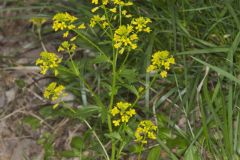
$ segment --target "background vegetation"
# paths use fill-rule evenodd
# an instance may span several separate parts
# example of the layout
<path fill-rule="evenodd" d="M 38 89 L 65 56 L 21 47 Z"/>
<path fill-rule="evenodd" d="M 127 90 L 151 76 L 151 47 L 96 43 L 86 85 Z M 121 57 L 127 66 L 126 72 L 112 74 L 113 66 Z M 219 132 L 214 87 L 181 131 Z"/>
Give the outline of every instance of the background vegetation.
<path fill-rule="evenodd" d="M 154 160 L 169 159 L 184 159 L 188 160 L 209 159 L 230 159 L 240 159 L 240 125 L 239 86 L 240 82 L 239 75 L 240 68 L 239 63 L 240 23 L 239 16 L 240 2 L 235 0 L 149 0 L 140 1 L 136 0 L 131 10 L 132 14 L 148 17 L 152 20 L 152 32 L 141 38 L 141 44 L 135 53 L 129 55 L 129 59 L 119 76 L 119 82 L 122 86 L 116 98 L 134 102 L 134 91 L 139 87 L 149 85 L 151 77 L 145 72 L 150 60 L 152 52 L 159 50 L 168 50 L 175 56 L 176 64 L 167 79 L 158 79 L 154 84 L 141 98 L 138 104 L 137 111 L 138 115 L 158 122 L 159 133 L 156 143 L 150 143 L 142 153 L 142 159 Z M 74 69 L 66 56 L 64 65 L 60 69 L 58 78 L 39 76 L 37 71 L 31 73 L 34 78 L 34 87 L 23 78 L 18 77 L 15 83 L 18 87 L 17 93 L 21 94 L 30 89 L 42 96 L 44 85 L 40 84 L 41 79 L 48 81 L 57 81 L 65 85 L 70 96 L 67 100 L 69 105 L 78 106 L 79 110 L 74 114 L 65 108 L 53 110 L 52 105 L 45 101 L 34 100 L 36 108 L 28 107 L 23 110 L 35 114 L 24 114 L 20 112 L 12 115 L 21 106 L 13 105 L 9 109 L 3 108 L 0 120 L 8 120 L 12 124 L 18 119 L 16 126 L 23 125 L 31 126 L 31 132 L 38 134 L 34 135 L 20 131 L 19 136 L 29 135 L 42 147 L 44 153 L 41 158 L 48 159 L 60 159 L 77 157 L 84 159 L 105 159 L 104 154 L 98 141 L 93 140 L 94 134 L 98 135 L 109 152 L 111 147 L 108 132 L 105 121 L 99 121 L 99 110 L 95 105 L 94 100 L 87 91 L 85 85 L 79 82 L 78 78 L 74 74 Z M 79 21 L 87 23 L 92 15 L 91 10 L 92 6 L 90 2 L 81 0 L 55 1 L 31 1 L 3 0 L 0 15 L 3 26 L 11 21 L 23 21 L 23 27 L 27 30 L 21 34 L 35 37 L 35 47 L 46 45 L 48 50 L 56 51 L 61 41 L 61 33 L 54 33 L 51 27 L 52 18 L 55 13 L 62 12 L 67 12 L 79 18 Z M 97 56 L 97 50 L 84 39 L 77 39 L 76 43 L 79 47 L 73 58 L 75 63 L 87 82 L 91 85 L 102 100 L 107 99 L 111 80 L 111 73 L 110 66 L 103 57 Z M 108 51 L 107 42 L 103 39 L 101 31 L 91 31 L 87 36 L 103 50 Z M 20 66 L 13 61 L 6 61 L 9 57 L 0 53 L 0 59 L 3 63 L 2 70 L 10 74 L 9 69 L 15 69 Z M 138 150 L 134 144 L 130 144 L 123 152 L 122 159 L 136 159 Z M 44 17 L 49 19 L 42 27 L 40 32 L 28 20 L 33 17 Z M 34 66 L 34 60 L 23 66 Z M 90 105 L 81 107 L 85 99 Z M 116 140 L 122 140 L 118 135 L 114 135 Z M 3 32 L 8 28 L 2 27 Z"/>

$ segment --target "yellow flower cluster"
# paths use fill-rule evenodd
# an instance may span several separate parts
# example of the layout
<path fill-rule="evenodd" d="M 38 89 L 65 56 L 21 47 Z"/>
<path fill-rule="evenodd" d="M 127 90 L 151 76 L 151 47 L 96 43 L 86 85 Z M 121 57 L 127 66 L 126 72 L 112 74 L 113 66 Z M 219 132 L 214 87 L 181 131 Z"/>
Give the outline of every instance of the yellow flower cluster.
<path fill-rule="evenodd" d="M 107 27 L 109 24 L 106 20 L 106 18 L 103 14 L 103 16 L 95 15 L 90 19 L 90 27 L 92 27 L 92 28 L 96 26 L 96 24 L 99 24 L 103 29 Z"/>
<path fill-rule="evenodd" d="M 133 3 L 129 1 L 127 2 L 122 1 L 124 0 L 113 0 L 113 4 L 118 5 L 124 6 L 128 6 L 133 5 Z M 109 0 L 102 0 L 102 5 L 107 5 L 109 2 Z M 92 3 L 96 5 L 100 4 L 99 3 L 99 0 L 92 0 Z"/>
<path fill-rule="evenodd" d="M 74 22 L 78 19 L 76 17 L 69 14 L 70 13 L 64 12 L 66 13 L 57 13 L 53 18 L 53 26 L 52 26 L 55 31 L 67 29 L 69 30 L 74 29 L 77 27 L 72 23 Z"/>
<path fill-rule="evenodd" d="M 49 99 L 49 100 L 54 101 L 61 97 L 61 96 L 66 95 L 63 92 L 63 90 L 66 88 L 62 85 L 57 85 L 57 83 L 55 82 L 53 82 L 49 84 L 47 88 L 45 88 L 44 93 L 44 98 Z M 60 103 L 56 103 L 53 107 L 54 108 L 56 108 L 59 104 Z"/>
<path fill-rule="evenodd" d="M 57 68 L 59 64 L 60 62 L 61 64 L 62 59 L 58 57 L 55 53 L 47 52 L 44 51 L 40 53 L 40 59 L 39 57 L 36 61 L 36 65 L 39 65 L 41 70 L 41 74 L 45 75 L 48 70 L 50 69 L 54 72 L 55 76 L 58 75 L 58 71 Z"/>
<path fill-rule="evenodd" d="M 132 19 L 131 23 L 135 28 L 137 32 L 147 32 L 147 33 L 151 32 L 150 26 L 149 28 L 147 25 L 147 24 L 152 22 L 150 18 L 138 17 L 140 18 L 136 18 Z"/>
<path fill-rule="evenodd" d="M 158 71 L 160 70 L 160 76 L 163 78 L 167 77 L 167 71 L 171 68 L 169 67 L 173 64 L 175 64 L 175 60 L 173 56 L 172 55 L 171 57 L 169 52 L 165 50 L 166 51 L 158 51 L 153 54 L 151 61 L 152 62 L 147 69 L 147 72 Z"/>
<path fill-rule="evenodd" d="M 111 115 L 114 117 L 118 116 L 119 119 L 115 120 L 114 120 L 111 122 L 115 125 L 113 126 L 119 126 L 121 122 L 123 123 L 127 123 L 132 116 L 136 114 L 136 110 L 131 108 L 131 104 L 126 102 L 118 102 L 115 107 L 111 110 Z"/>
<path fill-rule="evenodd" d="M 63 35 L 64 38 L 68 37 L 69 33 L 69 31 L 78 28 L 76 29 L 85 29 L 86 27 L 84 23 L 81 24 L 77 27 L 74 24 L 74 23 L 78 18 L 74 16 L 70 15 L 71 14 L 64 12 L 66 13 L 57 13 L 53 18 L 53 24 L 52 29 L 53 27 L 54 31 L 62 30 L 66 30 L 65 31 Z"/>
<path fill-rule="evenodd" d="M 126 47 L 133 49 L 136 49 L 137 47 L 136 41 L 138 40 L 138 36 L 135 32 L 134 34 L 134 30 L 133 26 L 129 25 L 125 26 L 127 25 L 122 25 L 115 31 L 113 41 L 114 39 L 114 43 L 115 41 L 114 47 L 121 50 L 119 52 L 121 55 L 124 51 Z"/>
<path fill-rule="evenodd" d="M 157 126 L 153 124 L 150 120 L 143 120 L 145 121 L 141 121 L 138 126 L 135 133 L 136 142 L 139 142 L 143 144 L 147 144 L 147 139 L 154 139 L 152 140 L 156 139 L 156 136 Z"/>
<path fill-rule="evenodd" d="M 77 46 L 73 43 L 69 43 L 68 41 L 63 41 L 65 42 L 62 42 L 58 49 L 58 52 L 63 51 L 67 51 L 69 53 L 73 53 L 76 49 Z M 73 37 L 73 41 L 74 39 L 76 37 Z"/>
<path fill-rule="evenodd" d="M 114 32 L 113 38 L 114 44 L 114 48 L 118 49 L 120 54 L 123 54 L 126 49 L 129 50 L 133 50 L 137 48 L 138 34 L 136 33 L 143 32 L 147 32 L 147 33 L 151 32 L 150 26 L 149 28 L 148 25 L 151 21 L 149 18 L 139 17 L 140 18 L 136 18 L 132 19 L 130 24 L 126 24 L 122 25 L 122 23 Z M 109 26 L 112 20 L 116 21 L 118 16 L 120 20 L 121 23 L 121 17 L 129 18 L 133 17 L 132 16 L 124 7 L 133 5 L 133 2 L 129 1 L 119 0 L 113 0 L 111 1 L 107 0 L 102 0 L 102 2 L 99 1 L 101 0 L 92 0 L 92 3 L 96 5 L 100 5 L 101 6 L 94 7 L 91 12 L 96 12 L 97 10 L 101 8 L 108 12 L 113 13 L 112 16 L 106 17 L 104 14 L 103 16 L 99 15 L 98 14 L 93 16 L 90 20 L 90 27 L 95 27 L 97 23 L 98 24 L 104 29 Z M 109 4 L 107 7 L 105 5 Z"/>

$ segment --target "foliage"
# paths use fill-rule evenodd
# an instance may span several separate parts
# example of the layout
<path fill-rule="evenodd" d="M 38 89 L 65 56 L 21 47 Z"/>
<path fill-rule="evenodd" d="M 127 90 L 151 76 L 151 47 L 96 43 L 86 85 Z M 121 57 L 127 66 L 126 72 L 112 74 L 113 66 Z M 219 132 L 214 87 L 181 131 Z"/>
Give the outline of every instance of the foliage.
<path fill-rule="evenodd" d="M 79 121 L 88 127 L 88 131 L 81 137 L 72 138 L 71 149 L 59 152 L 48 146 L 53 146 L 54 135 L 45 137 L 51 137 L 47 144 L 42 143 L 44 148 L 52 152 L 46 152 L 47 157 L 79 157 L 83 159 L 127 159 L 132 156 L 138 156 L 138 159 L 215 159 L 240 159 L 240 137 L 239 91 L 239 63 L 240 24 L 238 16 L 240 2 L 223 0 L 198 1 L 152 0 L 140 1 L 104 0 L 83 1 L 71 0 L 66 7 L 60 6 L 52 17 L 53 29 L 57 34 L 62 36 L 61 42 L 56 39 L 59 44 L 58 53 L 44 52 L 59 55 L 60 59 L 51 67 L 51 63 L 55 60 L 47 59 L 46 63 L 41 61 L 42 74 L 51 69 L 58 80 L 54 83 L 65 86 L 65 91 L 74 94 L 77 102 L 82 107 L 77 107 L 65 102 L 61 98 L 52 105 L 59 104 L 59 108 L 53 109 L 47 106 L 39 111 L 45 119 L 55 120 L 60 117 Z M 35 21 L 35 25 L 43 31 L 45 21 Z M 151 131 L 140 124 L 147 121 L 154 127 Z M 95 150 L 93 154 L 87 156 L 82 153 L 88 150 Z M 28 124 L 38 124 L 34 121 L 27 120 Z M 119 103 L 125 104 L 119 108 Z M 93 137 L 97 141 L 90 141 Z"/>

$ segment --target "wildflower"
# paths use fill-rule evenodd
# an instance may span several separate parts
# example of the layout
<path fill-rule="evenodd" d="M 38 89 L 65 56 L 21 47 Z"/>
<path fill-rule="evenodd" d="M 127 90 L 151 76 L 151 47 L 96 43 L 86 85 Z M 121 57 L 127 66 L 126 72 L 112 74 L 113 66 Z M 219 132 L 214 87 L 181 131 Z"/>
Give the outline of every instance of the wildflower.
<path fill-rule="evenodd" d="M 122 25 L 115 31 L 114 35 L 114 39 L 113 37 L 114 43 L 115 41 L 114 47 L 118 49 L 121 48 L 123 48 L 120 53 L 121 55 L 124 51 L 125 46 L 126 47 L 130 47 L 132 49 L 136 49 L 137 47 L 136 40 L 138 40 L 138 38 L 137 34 L 133 33 L 133 26 L 129 25 L 125 26 L 127 25 Z"/>
<path fill-rule="evenodd" d="M 107 5 L 109 2 L 109 0 L 102 0 L 103 5 Z"/>
<path fill-rule="evenodd" d="M 95 7 L 90 11 L 94 13 L 95 12 L 99 9 L 99 7 Z"/>
<path fill-rule="evenodd" d="M 117 11 L 116 7 L 109 10 L 113 13 L 116 13 Z"/>
<path fill-rule="evenodd" d="M 114 127 L 115 126 L 119 126 L 121 121 L 122 120 L 113 120 Z"/>
<path fill-rule="evenodd" d="M 131 22 L 131 23 L 135 28 L 137 31 L 138 32 L 145 32 L 149 33 L 151 31 L 150 27 L 147 26 L 148 23 L 151 23 L 151 20 L 148 18 L 141 17 L 137 18 L 134 18 Z"/>
<path fill-rule="evenodd" d="M 92 3 L 96 5 L 99 3 L 98 0 L 92 0 Z"/>
<path fill-rule="evenodd" d="M 122 1 L 124 0 L 113 0 L 113 3 L 116 5 L 125 6 L 129 6 L 133 5 L 133 2 L 130 1 L 126 2 Z"/>
<path fill-rule="evenodd" d="M 167 76 L 167 71 L 161 71 L 160 74 L 162 78 L 166 78 Z"/>
<path fill-rule="evenodd" d="M 55 82 L 50 83 L 45 89 L 44 92 L 44 98 L 48 99 L 52 101 L 55 101 L 60 98 L 60 97 L 66 95 L 63 92 L 63 90 L 66 88 L 62 85 L 57 85 L 57 83 Z M 60 103 L 56 103 L 53 107 L 55 109 L 59 104 Z"/>
<path fill-rule="evenodd" d="M 129 18 L 133 16 L 131 14 L 127 14 L 127 10 L 123 10 L 122 12 L 122 16 L 123 15 L 127 18 Z"/>
<path fill-rule="evenodd" d="M 73 53 L 76 49 L 77 46 L 73 43 L 69 43 L 68 41 L 63 41 L 65 42 L 62 42 L 58 49 L 58 52 L 63 51 L 67 51 L 69 53 Z M 73 37 L 70 41 L 74 41 L 76 38 L 77 37 Z"/>
<path fill-rule="evenodd" d="M 79 29 L 85 29 L 86 27 L 84 23 L 83 23 L 79 25 L 78 28 Z"/>
<path fill-rule="evenodd" d="M 153 124 L 150 120 L 143 120 L 145 121 L 141 121 L 138 126 L 135 133 L 136 142 L 141 142 L 139 143 L 145 144 L 147 143 L 147 139 L 154 139 L 152 140 L 156 139 L 156 136 L 157 126 Z"/>
<path fill-rule="evenodd" d="M 90 27 L 93 27 L 91 28 L 95 27 L 95 26 L 97 23 L 103 27 L 104 29 L 108 24 L 106 20 L 106 17 L 104 15 L 100 17 L 100 15 L 94 15 L 90 20 Z"/>
<path fill-rule="evenodd" d="M 156 71 L 160 71 L 160 75 L 162 78 L 166 78 L 167 76 L 167 71 L 171 68 L 169 67 L 173 64 L 175 64 L 175 60 L 172 55 L 171 57 L 170 54 L 168 51 L 158 51 L 154 53 L 151 60 L 151 65 L 148 66 L 147 71 L 148 72 Z"/>
<path fill-rule="evenodd" d="M 55 31 L 67 29 L 74 29 L 75 27 L 75 25 L 71 24 L 77 20 L 78 19 L 74 16 L 70 15 L 71 14 L 64 12 L 66 13 L 57 13 L 53 18 L 53 25 L 52 27 Z"/>
<path fill-rule="evenodd" d="M 58 57 L 55 53 L 47 52 L 44 51 L 40 53 L 40 59 L 39 57 L 36 61 L 36 65 L 39 65 L 41 70 L 41 74 L 45 75 L 47 71 L 47 70 L 52 69 L 55 75 L 55 76 L 59 74 L 58 73 L 57 66 L 58 68 L 59 63 L 61 63 L 61 58 Z"/>
<path fill-rule="evenodd" d="M 118 117 L 118 120 L 114 120 L 112 121 L 114 125 L 115 126 L 119 126 L 120 124 L 120 122 L 125 123 L 127 123 L 131 117 L 133 117 L 136 113 L 135 109 L 133 109 L 131 108 L 131 104 L 126 102 L 118 102 L 113 108 L 112 110 L 111 108 L 111 112 L 110 110 L 112 116 L 114 117 Z"/>
<path fill-rule="evenodd" d="M 66 31 L 63 35 L 64 38 L 68 37 L 69 33 L 69 31 Z"/>

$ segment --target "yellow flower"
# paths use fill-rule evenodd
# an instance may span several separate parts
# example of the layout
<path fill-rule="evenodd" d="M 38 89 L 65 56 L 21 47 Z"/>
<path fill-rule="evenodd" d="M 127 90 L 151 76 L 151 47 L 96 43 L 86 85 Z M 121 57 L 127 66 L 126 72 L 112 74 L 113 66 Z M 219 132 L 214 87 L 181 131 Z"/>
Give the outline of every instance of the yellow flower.
<path fill-rule="evenodd" d="M 39 66 L 41 70 L 41 74 L 45 75 L 48 70 L 50 69 L 54 72 L 55 76 L 58 75 L 58 71 L 57 68 L 59 64 L 62 61 L 55 53 L 47 52 L 44 51 L 40 53 L 40 59 L 39 57 L 36 61 L 36 65 L 40 65 Z"/>
<path fill-rule="evenodd" d="M 115 126 L 119 126 L 120 124 L 120 120 L 113 120 L 114 127 Z"/>
<path fill-rule="evenodd" d="M 69 14 L 70 13 L 64 12 L 66 13 L 57 13 L 53 18 L 53 25 L 52 27 L 55 31 L 67 29 L 74 29 L 75 27 L 75 25 L 71 24 L 77 20 L 77 18 L 76 17 Z"/>
<path fill-rule="evenodd" d="M 120 113 L 120 112 L 117 107 L 115 107 L 111 110 L 111 114 L 114 116 L 119 113 Z"/>
<path fill-rule="evenodd" d="M 121 118 L 122 122 L 128 122 L 130 117 L 126 115 L 122 115 Z"/>
<path fill-rule="evenodd" d="M 109 10 L 113 13 L 116 13 L 117 11 L 116 7 Z"/>
<path fill-rule="evenodd" d="M 151 72 L 156 70 L 158 68 L 154 65 L 149 65 L 147 69 L 147 72 Z"/>
<path fill-rule="evenodd" d="M 118 118 L 118 120 L 113 120 L 112 123 L 113 123 L 115 127 L 116 126 L 120 125 L 120 122 L 125 123 L 127 123 L 131 117 L 133 117 L 136 113 L 135 109 L 133 109 L 131 108 L 131 104 L 126 102 L 119 102 L 115 105 L 117 106 L 114 106 L 112 110 L 110 111 L 112 116 Z"/>
<path fill-rule="evenodd" d="M 113 2 L 115 5 L 126 6 L 130 6 L 134 4 L 130 1 L 126 2 L 125 2 L 122 0 L 113 0 Z"/>
<path fill-rule="evenodd" d="M 66 88 L 62 85 L 57 85 L 57 83 L 55 82 L 50 83 L 47 87 L 46 89 L 45 87 L 44 94 L 44 98 L 48 99 L 52 101 L 54 101 L 58 99 L 59 97 L 60 99 L 60 96 L 64 95 L 63 92 L 63 90 Z"/>
<path fill-rule="evenodd" d="M 94 13 L 95 12 L 99 9 L 99 7 L 95 7 L 90 11 Z"/>
<path fill-rule="evenodd" d="M 114 43 L 114 47 L 118 49 L 128 47 L 126 48 L 136 49 L 137 47 L 136 40 L 137 42 L 138 38 L 137 34 L 133 33 L 133 26 L 129 25 L 125 26 L 126 25 L 122 25 L 115 31 L 114 36 L 114 38 L 113 38 L 115 45 Z M 119 53 L 122 54 L 124 50 L 124 49 Z"/>
<path fill-rule="evenodd" d="M 152 140 L 156 139 L 156 136 L 157 126 L 153 124 L 150 120 L 143 120 L 145 121 L 141 121 L 138 126 L 136 130 L 134 136 L 135 134 L 135 141 L 137 142 L 141 142 L 139 143 L 145 144 L 147 143 L 147 139 L 154 139 Z"/>
<path fill-rule="evenodd" d="M 109 0 L 102 0 L 103 5 L 107 5 L 109 2 Z"/>
<path fill-rule="evenodd" d="M 160 71 L 160 75 L 162 78 L 166 78 L 167 76 L 167 70 L 169 70 L 171 66 L 171 65 L 175 64 L 175 60 L 172 55 L 171 57 L 169 52 L 165 50 L 166 51 L 159 51 L 155 52 L 152 56 L 151 63 L 148 67 L 147 70 L 147 72 L 158 71 Z"/>
<path fill-rule="evenodd" d="M 64 38 L 68 37 L 69 33 L 69 31 L 66 31 L 63 35 Z"/>
<path fill-rule="evenodd" d="M 147 24 L 152 22 L 151 21 L 149 18 L 140 17 L 138 18 L 134 18 L 131 22 L 132 25 L 136 27 L 134 28 L 138 31 L 136 32 L 145 32 L 149 33 L 151 30 L 147 25 Z"/>
<path fill-rule="evenodd" d="M 84 23 L 83 23 L 77 27 L 79 28 L 77 29 L 85 29 L 86 27 Z"/>
<path fill-rule="evenodd" d="M 73 43 L 69 43 L 68 41 L 63 41 L 65 42 L 62 42 L 58 49 L 58 52 L 62 51 L 66 51 L 70 53 L 73 53 L 75 51 L 77 46 Z M 77 37 L 73 37 L 70 41 L 74 41 L 76 38 Z"/>
<path fill-rule="evenodd" d="M 136 113 L 135 109 L 130 109 L 130 110 L 126 112 L 130 117 L 131 117 L 136 114 Z"/>
<path fill-rule="evenodd" d="M 92 0 L 92 3 L 96 5 L 98 4 L 98 0 Z"/>
<path fill-rule="evenodd" d="M 167 71 L 163 70 L 165 71 L 161 71 L 160 74 L 162 78 L 166 78 L 167 76 Z"/>
<path fill-rule="evenodd" d="M 98 15 L 94 15 L 90 20 L 90 27 L 94 27 L 97 23 L 98 22 L 102 21 L 101 20 L 101 17 Z"/>

